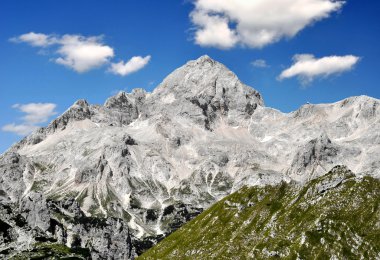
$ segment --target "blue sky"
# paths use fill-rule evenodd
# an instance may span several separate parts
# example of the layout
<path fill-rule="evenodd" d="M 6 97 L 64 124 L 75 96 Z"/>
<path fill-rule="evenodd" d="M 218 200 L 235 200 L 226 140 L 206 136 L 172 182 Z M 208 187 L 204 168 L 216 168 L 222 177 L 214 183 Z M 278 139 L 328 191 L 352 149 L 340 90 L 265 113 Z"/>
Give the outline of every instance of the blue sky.
<path fill-rule="evenodd" d="M 274 22 L 266 14 L 280 10 L 286 22 L 298 15 L 290 13 L 287 19 L 286 9 L 275 3 L 284 3 L 290 0 L 271 0 L 266 2 L 270 5 L 253 6 L 258 0 L 245 1 L 252 8 L 245 12 L 240 0 L 223 2 L 228 4 L 215 5 L 215 0 L 174 1 L 120 0 L 107 1 L 93 0 L 37 0 L 1 0 L 0 5 L 0 112 L 0 152 L 4 151 L 13 143 L 23 137 L 3 129 L 8 124 L 18 125 L 42 126 L 64 111 L 78 99 L 85 98 L 91 103 L 104 103 L 105 99 L 119 90 L 130 90 L 139 86 L 151 91 L 172 71 L 187 61 L 206 54 L 223 63 L 238 75 L 243 82 L 255 88 L 263 95 L 266 105 L 287 112 L 294 110 L 306 102 L 317 103 L 333 102 L 355 95 L 368 95 L 380 99 L 380 90 L 377 80 L 380 70 L 379 50 L 380 42 L 380 2 L 371 0 L 347 0 L 339 6 L 332 6 L 336 2 L 328 0 L 298 0 L 300 17 L 312 13 L 308 19 L 292 23 Z M 86 56 L 85 62 L 76 59 L 75 52 L 67 41 L 84 47 L 93 46 L 103 53 L 100 59 Z M 32 32 L 48 37 L 43 46 L 32 46 L 30 38 L 19 38 Z M 269 28 L 269 37 L 259 37 L 261 31 Z M 130 64 L 124 64 L 133 57 L 141 57 Z M 288 69 L 285 78 L 278 80 L 279 75 Z M 298 56 L 296 61 L 292 60 L 295 54 L 310 54 Z M 120 62 L 119 66 L 112 71 L 112 65 Z M 259 67 L 252 65 L 255 60 L 258 65 L 267 65 Z M 306 6 L 313 1 L 315 6 Z"/>

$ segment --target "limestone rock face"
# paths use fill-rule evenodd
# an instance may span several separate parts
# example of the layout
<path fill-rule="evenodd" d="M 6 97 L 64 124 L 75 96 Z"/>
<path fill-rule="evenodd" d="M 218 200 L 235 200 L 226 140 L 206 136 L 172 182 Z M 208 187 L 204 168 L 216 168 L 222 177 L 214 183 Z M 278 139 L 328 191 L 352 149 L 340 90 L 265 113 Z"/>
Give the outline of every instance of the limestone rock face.
<path fill-rule="evenodd" d="M 332 142 L 329 138 L 326 133 L 322 133 L 320 136 L 307 142 L 306 144 L 302 145 L 295 155 L 288 173 L 292 179 L 302 182 L 308 181 L 320 176 L 336 165 L 343 162 L 349 165 L 349 160 L 361 155 L 361 151 L 358 149 L 346 147 L 342 147 Z"/>
<path fill-rule="evenodd" d="M 213 60 L 207 56 L 203 56 L 196 60 L 189 62 L 182 67 L 176 70 L 171 74 L 154 90 L 148 103 L 145 107 L 147 117 L 159 114 L 163 114 L 169 117 L 179 117 L 190 118 L 194 122 L 202 125 L 207 129 L 213 128 L 213 123 L 220 120 L 221 117 L 225 117 L 228 122 L 237 126 L 240 119 L 248 119 L 253 113 L 259 104 L 261 107 L 264 103 L 261 96 L 257 91 L 241 82 L 236 75 L 223 65 Z"/>
<path fill-rule="evenodd" d="M 302 184 L 321 175 L 336 165 L 345 165 L 356 174 L 380 177 L 380 100 L 364 96 L 350 98 L 331 104 L 305 105 L 296 111 L 287 114 L 264 106 L 263 98 L 256 90 L 244 84 L 228 68 L 206 56 L 187 63 L 173 72 L 150 94 L 139 88 L 129 93 L 121 92 L 107 100 L 104 105 L 93 105 L 83 100 L 77 101 L 65 112 L 46 127 L 38 130 L 16 144 L 0 157 L 0 198 L 2 202 L 26 206 L 22 201 L 33 194 L 38 194 L 55 201 L 74 199 L 84 216 L 102 219 L 114 218 L 124 221 L 131 235 L 150 245 L 217 201 L 244 186 L 258 186 L 275 185 L 283 181 L 296 181 Z M 44 233 L 46 226 L 41 225 L 47 215 L 37 209 L 44 206 L 37 204 L 32 209 L 36 214 L 32 216 Z M 176 208 L 169 214 L 164 213 L 172 207 Z M 68 231 L 64 225 L 60 233 Z"/>
<path fill-rule="evenodd" d="M 12 204 L 0 204 L 0 210 L 1 214 L 0 226 L 3 224 L 5 232 L 0 233 L 0 240 L 2 240 L 0 247 L 1 252 L 7 251 L 9 256 L 15 256 L 24 259 L 46 253 L 46 250 L 51 243 L 60 244 L 68 249 L 72 248 L 71 252 L 66 252 L 65 256 L 74 256 L 80 259 L 131 259 L 138 255 L 136 253 L 136 248 L 141 248 L 140 242 L 131 234 L 126 222 L 120 219 L 110 217 L 101 219 L 92 217 L 86 217 L 80 208 L 78 203 L 73 199 L 67 199 L 60 201 L 53 201 L 45 197 L 40 193 L 31 193 L 20 201 L 18 205 Z M 33 248 L 36 255 L 29 253 L 28 250 Z M 53 256 L 57 257 L 59 252 L 53 252 Z"/>
<path fill-rule="evenodd" d="M 26 158 L 14 152 L 9 152 L 0 156 L 0 162 L 1 160 L 0 169 L 0 202 L 6 202 L 17 201 L 22 195 L 26 190 L 29 182 L 33 177 L 34 167 L 30 164 Z"/>

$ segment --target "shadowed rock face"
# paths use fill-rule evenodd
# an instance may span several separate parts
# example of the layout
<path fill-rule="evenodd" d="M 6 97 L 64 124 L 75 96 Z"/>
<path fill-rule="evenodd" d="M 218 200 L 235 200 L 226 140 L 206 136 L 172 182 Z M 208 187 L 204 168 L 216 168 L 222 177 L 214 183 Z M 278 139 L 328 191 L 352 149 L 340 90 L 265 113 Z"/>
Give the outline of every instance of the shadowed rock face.
<path fill-rule="evenodd" d="M 0 202 L 2 201 L 6 202 L 17 201 L 22 195 L 26 189 L 25 180 L 33 178 L 34 167 L 28 162 L 27 158 L 21 156 L 17 153 L 12 152 L 8 152 L 0 156 L 0 162 L 1 160 L 0 169 Z"/>
<path fill-rule="evenodd" d="M 6 232 L 1 232 L 0 237 L 4 240 L 0 247 L 0 254 L 5 254 L 22 258 L 36 257 L 41 255 L 47 257 L 51 254 L 56 257 L 60 256 L 73 256 L 85 259 L 106 259 L 110 255 L 118 259 L 128 259 L 136 256 L 136 247 L 140 243 L 130 232 L 127 223 L 122 220 L 113 218 L 102 218 L 86 217 L 80 208 L 78 203 L 73 199 L 66 199 L 58 202 L 47 199 L 40 193 L 31 193 L 19 202 L 19 205 L 11 204 L 0 204 L 1 219 L 0 223 L 7 223 Z M 56 252 L 52 245 L 57 245 L 60 250 Z M 30 248 L 34 248 L 33 251 L 29 251 Z"/>
<path fill-rule="evenodd" d="M 38 193 L 51 200 L 74 198 L 84 215 L 88 217 L 120 219 L 127 224 L 132 235 L 147 245 L 169 233 L 215 202 L 246 185 L 255 186 L 275 185 L 284 180 L 293 180 L 303 183 L 319 176 L 336 164 L 346 165 L 356 173 L 380 177 L 380 134 L 379 100 L 364 96 L 350 98 L 336 103 L 316 105 L 307 104 L 296 111 L 288 114 L 266 107 L 261 96 L 257 91 L 241 82 L 236 75 L 223 65 L 205 55 L 196 60 L 191 61 L 174 71 L 150 94 L 139 88 L 129 93 L 121 92 L 107 100 L 104 105 L 92 105 L 81 99 L 46 127 L 38 130 L 12 147 L 0 157 L 0 198 L 2 202 L 18 204 L 32 193 Z M 165 215 L 165 210 L 172 206 L 177 207 L 173 214 Z"/>
<path fill-rule="evenodd" d="M 325 132 L 318 137 L 309 141 L 301 147 L 299 149 L 295 155 L 288 173 L 292 179 L 302 182 L 309 181 L 319 176 L 333 167 L 349 158 L 354 158 L 361 155 L 361 150 L 349 147 L 342 147 L 336 143 L 333 143 L 329 138 Z M 348 157 L 346 158 L 342 158 L 343 155 Z"/>

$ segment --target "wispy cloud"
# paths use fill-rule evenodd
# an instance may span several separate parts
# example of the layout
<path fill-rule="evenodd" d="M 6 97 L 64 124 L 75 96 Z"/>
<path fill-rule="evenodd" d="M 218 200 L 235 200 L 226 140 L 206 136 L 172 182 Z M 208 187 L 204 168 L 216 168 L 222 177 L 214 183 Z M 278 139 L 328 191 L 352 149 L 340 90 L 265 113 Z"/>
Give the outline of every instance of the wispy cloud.
<path fill-rule="evenodd" d="M 269 66 L 266 61 L 267 60 L 260 59 L 258 59 L 256 60 L 252 62 L 251 61 L 252 66 L 259 68 L 268 68 Z"/>
<path fill-rule="evenodd" d="M 53 47 L 58 57 L 52 58 L 56 63 L 72 69 L 78 73 L 82 73 L 106 65 L 111 65 L 110 70 L 121 76 L 125 76 L 142 68 L 149 62 L 150 56 L 144 58 L 140 57 L 134 57 L 126 63 L 121 62 L 111 64 L 111 60 L 114 56 L 114 50 L 111 46 L 107 45 L 103 42 L 103 36 L 91 36 L 87 37 L 80 35 L 71 35 L 67 34 L 62 36 L 56 35 L 50 35 L 39 33 L 31 32 L 9 39 L 13 42 L 19 43 L 23 42 L 35 47 L 40 47 L 42 52 L 48 53 L 45 51 L 47 47 Z"/>
<path fill-rule="evenodd" d="M 8 124 L 2 127 L 2 131 L 7 132 L 9 132 L 22 136 L 28 135 L 40 127 L 33 125 L 19 124 L 11 123 L 13 124 Z"/>
<path fill-rule="evenodd" d="M 315 78 L 320 77 L 327 77 L 334 74 L 339 74 L 351 70 L 360 59 L 359 57 L 351 55 L 341 56 L 330 56 L 317 59 L 314 55 L 308 54 L 298 54 L 293 57 L 293 64 L 287 69 L 282 72 L 278 78 L 280 80 L 296 77 L 300 80 L 302 84 L 306 85 L 312 82 Z"/>
<path fill-rule="evenodd" d="M 118 75 L 125 76 L 135 72 L 145 67 L 149 62 L 151 58 L 151 56 L 149 55 L 145 57 L 137 56 L 133 57 L 129 60 L 126 62 L 121 61 L 118 63 L 112 63 L 110 68 L 109 70 L 110 72 Z"/>
<path fill-rule="evenodd" d="M 260 48 L 285 38 L 291 38 L 306 27 L 317 21 L 327 18 L 332 13 L 340 10 L 346 1 L 338 0 L 257 0 L 253 1 L 241 0 L 228 1 L 212 0 L 194 0 L 195 7 L 190 16 L 192 22 L 195 26 L 195 43 L 202 46 L 206 46 L 227 49 L 231 48 L 239 44 L 253 48 Z"/>
<path fill-rule="evenodd" d="M 16 104 L 11 107 L 17 109 L 26 114 L 22 119 L 27 123 L 30 124 L 34 124 L 43 123 L 50 119 L 48 118 L 58 113 L 55 112 L 56 104 L 50 103 L 31 103 L 27 104 Z"/>
<path fill-rule="evenodd" d="M 57 43 L 58 39 L 55 37 L 51 35 L 47 35 L 40 33 L 28 32 L 30 33 L 23 34 L 17 37 L 14 37 L 10 39 L 10 41 L 18 43 L 23 42 L 30 44 L 31 46 L 40 47 L 46 47 Z"/>
<path fill-rule="evenodd" d="M 2 127 L 2 131 L 14 133 L 20 135 L 26 135 L 30 133 L 39 128 L 39 124 L 47 122 L 50 117 L 57 114 L 56 110 L 56 104 L 50 103 L 31 103 L 27 104 L 16 104 L 11 107 L 20 111 L 25 114 L 25 115 L 20 118 L 22 123 L 18 124 L 14 123 L 8 124 Z"/>

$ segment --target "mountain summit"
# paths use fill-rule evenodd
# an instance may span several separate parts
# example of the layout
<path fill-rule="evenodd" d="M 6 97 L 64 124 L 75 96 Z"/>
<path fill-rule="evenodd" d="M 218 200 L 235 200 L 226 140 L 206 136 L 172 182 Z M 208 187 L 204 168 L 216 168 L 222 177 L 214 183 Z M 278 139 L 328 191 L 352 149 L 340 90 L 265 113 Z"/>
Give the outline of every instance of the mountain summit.
<path fill-rule="evenodd" d="M 239 105 L 246 103 L 255 103 L 263 106 L 263 101 L 259 93 L 250 87 L 245 85 L 239 80 L 235 74 L 222 64 L 213 60 L 207 56 L 203 56 L 195 60 L 189 62 L 176 70 L 164 79 L 164 81 L 154 90 L 153 95 L 163 98 L 165 103 L 170 103 L 170 97 L 181 99 L 208 98 L 213 101 L 213 105 L 217 108 L 221 107 L 227 103 L 231 103 L 232 108 L 239 108 Z"/>
<path fill-rule="evenodd" d="M 217 201 L 244 186 L 278 185 L 281 181 L 295 182 L 301 185 L 320 176 L 336 165 L 345 165 L 356 174 L 380 177 L 380 111 L 379 100 L 367 97 L 353 97 L 333 104 L 305 105 L 298 110 L 288 114 L 266 107 L 260 94 L 252 88 L 243 84 L 232 71 L 207 56 L 203 56 L 174 71 L 151 93 L 138 88 L 129 93 L 121 92 L 107 100 L 104 105 L 92 105 L 84 100 L 79 100 L 45 128 L 41 128 L 12 147 L 0 157 L 0 201 L 5 205 L 16 205 L 12 214 L 25 218 L 25 226 L 38 229 L 44 239 L 56 239 L 70 248 L 75 247 L 91 248 L 91 255 L 99 257 L 110 254 L 116 257 L 131 257 L 177 228 Z M 2 221 L 7 223 L 9 232 L 15 232 L 17 239 L 2 247 L 18 249 L 29 247 L 21 237 L 28 237 L 29 241 L 37 241 L 35 235 L 22 227 L 15 227 L 11 217 Z M 97 228 L 95 232 L 86 231 L 87 225 Z M 31 200 L 42 201 L 34 206 Z M 129 242 L 122 241 L 127 236 Z"/>
<path fill-rule="evenodd" d="M 189 62 L 176 70 L 164 79 L 164 80 L 153 92 L 146 106 L 147 114 L 151 116 L 159 114 L 171 117 L 175 117 L 179 115 L 183 117 L 191 118 L 194 122 L 204 124 L 205 127 L 209 129 L 216 118 L 225 117 L 230 121 L 238 124 L 238 120 L 242 117 L 247 119 L 252 114 L 258 105 L 263 106 L 264 104 L 260 94 L 252 88 L 243 84 L 236 75 L 222 64 L 213 60 L 207 56 L 203 56 L 195 60 Z"/>

